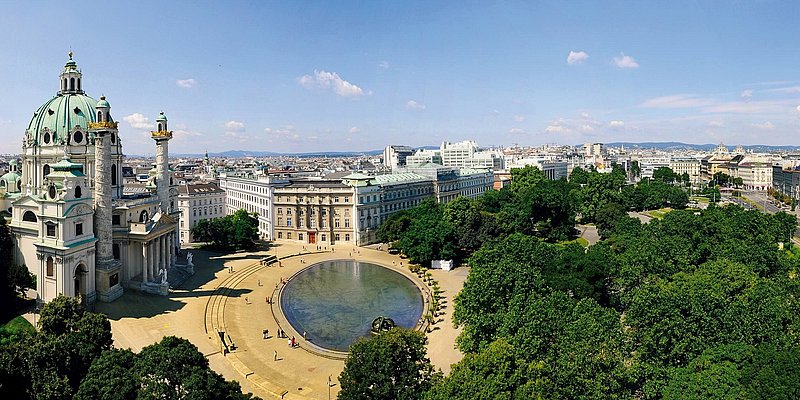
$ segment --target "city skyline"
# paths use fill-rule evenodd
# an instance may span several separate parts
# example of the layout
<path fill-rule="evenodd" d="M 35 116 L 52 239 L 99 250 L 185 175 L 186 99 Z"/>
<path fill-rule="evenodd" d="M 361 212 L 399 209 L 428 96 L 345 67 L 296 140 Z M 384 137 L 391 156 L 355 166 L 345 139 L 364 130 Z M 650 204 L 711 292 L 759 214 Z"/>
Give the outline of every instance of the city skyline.
<path fill-rule="evenodd" d="M 800 59 L 794 42 L 800 31 L 795 21 L 800 6 L 791 2 L 754 3 L 688 2 L 661 8 L 650 4 L 614 2 L 468 3 L 243 3 L 169 3 L 107 4 L 96 14 L 92 3 L 78 2 L 68 9 L 53 2 L 9 4 L 0 19 L 0 34 L 13 39 L 0 43 L 0 82 L 8 93 L 0 102 L 0 153 L 17 153 L 32 112 L 58 91 L 58 76 L 71 48 L 84 75 L 84 88 L 91 97 L 108 96 L 127 154 L 153 155 L 149 132 L 159 111 L 165 111 L 176 134 L 170 150 L 175 153 L 235 150 L 290 152 L 375 150 L 394 143 L 418 146 L 473 139 L 483 146 L 550 143 L 676 141 L 695 143 L 797 145 L 800 132 L 800 80 L 796 72 Z M 46 27 L 72 21 L 70 32 L 56 33 Z"/>

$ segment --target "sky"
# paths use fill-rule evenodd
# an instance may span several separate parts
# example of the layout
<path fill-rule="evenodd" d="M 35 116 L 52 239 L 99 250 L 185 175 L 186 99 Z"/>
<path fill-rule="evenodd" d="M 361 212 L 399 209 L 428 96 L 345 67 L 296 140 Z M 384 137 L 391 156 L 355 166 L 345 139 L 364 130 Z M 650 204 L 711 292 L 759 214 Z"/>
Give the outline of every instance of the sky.
<path fill-rule="evenodd" d="M 483 147 L 494 146 L 660 141 L 700 143 L 800 145 L 800 2 L 794 1 L 370 1 L 305 1 L 27 2 L 0 0 L 0 153 L 19 153 L 25 129 L 34 111 L 58 91 L 58 78 L 70 49 L 83 73 L 83 89 L 93 98 L 108 97 L 127 154 L 153 155 L 154 143 L 148 136 L 159 111 L 165 111 L 174 132 L 170 153 L 194 153 L 245 150 L 288 152 L 375 150 L 392 143 L 419 146 L 472 139 Z"/>

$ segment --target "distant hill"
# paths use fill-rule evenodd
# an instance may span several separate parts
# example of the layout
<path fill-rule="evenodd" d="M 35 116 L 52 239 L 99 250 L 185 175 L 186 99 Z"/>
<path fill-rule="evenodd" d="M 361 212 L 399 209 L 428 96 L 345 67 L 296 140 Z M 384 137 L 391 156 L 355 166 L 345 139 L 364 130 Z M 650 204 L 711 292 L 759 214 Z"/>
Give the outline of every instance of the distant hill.
<path fill-rule="evenodd" d="M 347 157 L 379 155 L 383 153 L 383 148 L 378 150 L 360 151 L 351 151 L 347 152 L 337 151 L 324 152 L 324 151 L 296 153 L 287 153 L 264 151 L 232 150 L 216 153 L 212 152 L 208 153 L 210 157 L 219 158 L 265 157 L 278 157 L 282 156 L 306 158 L 321 157 Z M 188 153 L 182 154 L 171 154 L 172 157 L 201 158 L 206 155 L 203 153 L 194 154 Z M 438 149 L 440 146 L 423 146 L 414 148 L 421 149 Z"/>
<path fill-rule="evenodd" d="M 618 147 L 623 146 L 627 148 L 655 149 L 664 150 L 679 150 L 681 149 L 707 151 L 712 150 L 718 146 L 715 144 L 693 144 L 678 142 L 613 142 L 604 144 L 610 147 Z M 800 146 L 796 146 L 750 145 L 742 145 L 742 147 L 748 150 L 769 152 L 770 151 L 800 151 Z M 725 145 L 731 150 L 736 145 Z"/>

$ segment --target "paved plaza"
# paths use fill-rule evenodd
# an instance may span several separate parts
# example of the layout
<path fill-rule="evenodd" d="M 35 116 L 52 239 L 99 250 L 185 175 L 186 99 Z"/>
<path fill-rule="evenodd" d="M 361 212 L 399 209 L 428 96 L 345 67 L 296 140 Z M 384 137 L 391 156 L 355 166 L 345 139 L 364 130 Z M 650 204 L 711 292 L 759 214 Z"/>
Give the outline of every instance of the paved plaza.
<path fill-rule="evenodd" d="M 168 335 L 187 338 L 208 357 L 211 367 L 227 379 L 239 381 L 244 389 L 263 398 L 308 399 L 334 399 L 339 390 L 338 379 L 344 364 L 341 358 L 329 357 L 303 341 L 301 332 L 295 332 L 284 322 L 280 326 L 290 337 L 294 335 L 300 346 L 291 349 L 286 339 L 277 337 L 278 321 L 284 321 L 276 305 L 273 310 L 266 299 L 276 299 L 276 286 L 280 286 L 280 281 L 317 262 L 336 259 L 351 259 L 379 264 L 410 276 L 421 288 L 426 285 L 407 270 L 408 260 L 375 249 L 342 245 L 317 251 L 316 245 L 303 245 L 278 241 L 268 252 L 221 254 L 199 250 L 192 250 L 196 273 L 165 297 L 127 291 L 123 297 L 112 303 L 98 303 L 96 311 L 107 314 L 110 319 L 116 347 L 138 351 Z M 447 374 L 452 364 L 459 361 L 463 355 L 454 347 L 459 330 L 453 327 L 451 320 L 453 297 L 463 286 L 468 271 L 464 267 L 452 271 L 430 270 L 443 291 L 445 307 L 429 336 L 428 354 L 435 367 Z M 223 329 L 236 348 L 224 355 L 216 331 Z M 280 261 L 269 266 L 262 266 L 260 260 L 267 255 L 276 255 Z M 264 339 L 262 331 L 269 329 L 269 339 Z"/>

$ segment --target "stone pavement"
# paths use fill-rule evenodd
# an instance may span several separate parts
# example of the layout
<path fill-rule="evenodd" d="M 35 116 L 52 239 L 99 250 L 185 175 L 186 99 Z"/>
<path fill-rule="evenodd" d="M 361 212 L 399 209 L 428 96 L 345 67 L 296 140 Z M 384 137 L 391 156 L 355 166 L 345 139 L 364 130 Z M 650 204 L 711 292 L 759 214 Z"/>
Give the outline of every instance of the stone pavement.
<path fill-rule="evenodd" d="M 293 332 L 290 326 L 280 325 L 290 336 L 294 335 L 301 346 L 292 350 L 286 340 L 275 337 L 278 325 L 266 300 L 273 297 L 276 285 L 300 270 L 317 262 L 332 259 L 352 259 L 371 262 L 408 273 L 408 261 L 379 250 L 343 245 L 335 246 L 335 252 L 316 252 L 316 245 L 304 245 L 278 241 L 270 251 L 224 255 L 192 249 L 196 273 L 165 297 L 142 294 L 128 291 L 114 303 L 98 303 L 96 311 L 106 313 L 110 318 L 116 347 L 138 351 L 143 347 L 156 342 L 166 335 L 173 335 L 189 339 L 208 357 L 211 367 L 227 379 L 239 381 L 246 392 L 251 392 L 263 398 L 308 399 L 325 399 L 334 398 L 338 392 L 338 377 L 343 367 L 343 361 L 319 356 L 303 349 L 302 333 Z M 452 297 L 460 291 L 467 274 L 465 267 L 448 272 L 437 270 L 430 271 L 444 292 L 445 308 L 430 333 L 428 352 L 433 364 L 447 375 L 452 364 L 459 361 L 463 355 L 454 347 L 458 332 L 451 323 Z M 230 354 L 224 355 L 215 329 L 223 329 L 237 347 Z M 259 260 L 266 255 L 278 255 L 281 265 L 261 266 Z M 261 332 L 269 328 L 270 338 L 264 339 Z M 425 284 L 414 278 L 420 286 Z M 327 385 L 330 376 L 332 386 Z"/>

